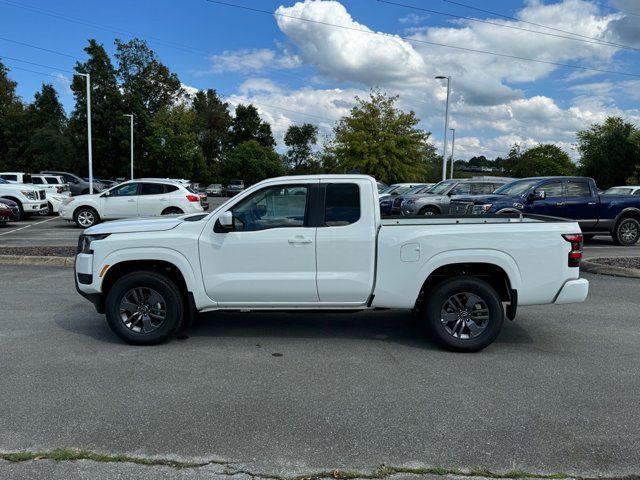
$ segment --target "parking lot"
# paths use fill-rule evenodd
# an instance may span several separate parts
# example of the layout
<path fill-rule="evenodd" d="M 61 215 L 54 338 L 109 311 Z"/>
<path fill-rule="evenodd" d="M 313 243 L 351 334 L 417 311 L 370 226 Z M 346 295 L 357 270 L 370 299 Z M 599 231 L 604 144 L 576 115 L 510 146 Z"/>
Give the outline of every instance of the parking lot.
<path fill-rule="evenodd" d="M 222 469 L 260 476 L 308 474 L 335 469 L 368 473 L 380 465 L 417 467 L 426 466 L 579 473 L 591 477 L 605 472 L 609 476 L 638 473 L 640 418 L 637 395 L 640 390 L 640 330 L 636 321 L 640 303 L 637 280 L 587 275 L 593 286 L 585 304 L 521 308 L 516 322 L 507 322 L 497 342 L 479 354 L 456 354 L 437 349 L 412 322 L 409 313 L 394 311 L 325 315 L 302 313 L 209 313 L 179 339 L 157 347 L 131 347 L 118 340 L 90 304 L 76 294 L 70 269 L 2 266 L 2 313 L 0 317 L 0 409 L 0 451 L 36 451 L 70 448 L 177 461 L 216 462 L 200 468 L 176 470 L 169 467 L 83 461 L 73 465 L 45 460 L 26 463 L 0 462 L 1 478 L 106 478 L 180 478 L 211 478 Z"/>

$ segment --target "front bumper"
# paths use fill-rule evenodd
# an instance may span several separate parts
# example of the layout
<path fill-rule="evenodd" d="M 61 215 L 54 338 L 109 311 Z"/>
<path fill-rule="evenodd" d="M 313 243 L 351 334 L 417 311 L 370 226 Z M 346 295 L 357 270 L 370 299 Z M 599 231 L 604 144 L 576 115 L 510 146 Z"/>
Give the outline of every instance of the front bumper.
<path fill-rule="evenodd" d="M 40 202 L 23 202 L 23 209 L 25 213 L 38 213 L 48 208 L 47 202 L 45 201 L 44 203 Z"/>
<path fill-rule="evenodd" d="M 79 294 L 91 302 L 99 313 L 104 313 L 102 301 L 102 293 L 94 284 L 96 280 L 93 275 L 93 255 L 87 254 L 77 254 L 74 266 L 74 280 L 76 289 Z M 86 283 L 88 279 L 90 279 L 89 283 Z"/>
<path fill-rule="evenodd" d="M 555 304 L 560 304 L 579 303 L 584 302 L 587 297 L 589 288 L 589 282 L 585 279 L 568 280 L 560 290 L 554 301 Z"/>

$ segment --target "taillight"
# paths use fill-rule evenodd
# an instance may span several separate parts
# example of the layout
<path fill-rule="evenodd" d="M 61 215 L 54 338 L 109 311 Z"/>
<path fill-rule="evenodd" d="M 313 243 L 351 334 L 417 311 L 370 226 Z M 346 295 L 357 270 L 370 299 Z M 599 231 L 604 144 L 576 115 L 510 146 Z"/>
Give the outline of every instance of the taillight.
<path fill-rule="evenodd" d="M 568 255 L 568 267 L 579 267 L 582 256 L 583 234 L 562 234 L 563 238 L 567 241 L 571 243 L 571 250 Z"/>
<path fill-rule="evenodd" d="M 191 202 L 199 202 L 200 200 L 199 196 L 190 194 L 186 195 L 187 200 Z"/>
<path fill-rule="evenodd" d="M 62 193 L 63 189 L 61 186 L 58 186 L 57 185 L 56 190 L 58 194 Z"/>

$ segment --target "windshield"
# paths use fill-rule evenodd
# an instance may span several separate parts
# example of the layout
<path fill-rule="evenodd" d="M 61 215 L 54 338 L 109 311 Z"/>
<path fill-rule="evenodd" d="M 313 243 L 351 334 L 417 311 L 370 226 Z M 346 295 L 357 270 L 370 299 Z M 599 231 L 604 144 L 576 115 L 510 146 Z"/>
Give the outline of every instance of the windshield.
<path fill-rule="evenodd" d="M 419 185 L 412 188 L 405 193 L 405 195 L 414 195 L 418 194 L 423 193 L 430 189 L 431 187 L 423 185 Z"/>
<path fill-rule="evenodd" d="M 454 181 L 449 180 L 445 180 L 438 183 L 429 189 L 428 193 L 433 194 L 443 194 L 447 192 L 456 182 Z"/>
<path fill-rule="evenodd" d="M 614 187 L 607 190 L 602 194 L 605 195 L 631 195 L 633 192 L 633 188 L 628 188 Z"/>
<path fill-rule="evenodd" d="M 537 180 L 522 180 L 509 183 L 497 189 L 493 194 L 504 195 L 521 195 L 528 191 L 535 185 L 540 181 L 536 179 Z"/>

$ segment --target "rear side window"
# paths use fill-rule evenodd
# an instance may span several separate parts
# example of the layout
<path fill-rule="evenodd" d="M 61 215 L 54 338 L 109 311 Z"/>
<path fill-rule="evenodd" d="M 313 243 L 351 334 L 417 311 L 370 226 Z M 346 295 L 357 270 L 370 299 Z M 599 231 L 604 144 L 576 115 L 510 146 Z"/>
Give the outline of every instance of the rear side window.
<path fill-rule="evenodd" d="M 179 188 L 178 186 L 172 185 L 165 185 L 166 191 L 168 193 L 170 193 L 178 190 Z"/>
<path fill-rule="evenodd" d="M 361 215 L 360 194 L 358 184 L 339 183 L 335 184 L 328 184 L 326 188 L 325 199 L 324 226 L 344 226 L 352 224 L 358 221 Z"/>
<path fill-rule="evenodd" d="M 633 194 L 635 196 L 640 196 L 640 189 L 636 190 Z"/>
<path fill-rule="evenodd" d="M 470 193 L 473 195 L 480 195 L 489 194 L 493 192 L 493 185 L 488 183 L 472 183 L 471 186 Z"/>
<path fill-rule="evenodd" d="M 44 184 L 44 182 L 42 178 L 40 177 L 32 177 L 32 183 L 40 185 L 40 184 Z"/>
<path fill-rule="evenodd" d="M 58 178 L 54 177 L 45 177 L 46 180 L 48 184 L 59 184 L 61 183 Z"/>
<path fill-rule="evenodd" d="M 165 189 L 163 184 L 147 183 L 142 183 L 140 195 L 156 195 L 165 193 Z"/>
<path fill-rule="evenodd" d="M 591 196 L 591 191 L 588 182 L 575 182 L 571 181 L 566 184 L 566 197 L 584 197 Z"/>

